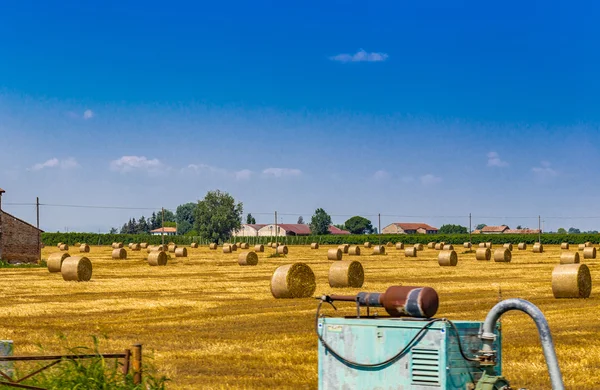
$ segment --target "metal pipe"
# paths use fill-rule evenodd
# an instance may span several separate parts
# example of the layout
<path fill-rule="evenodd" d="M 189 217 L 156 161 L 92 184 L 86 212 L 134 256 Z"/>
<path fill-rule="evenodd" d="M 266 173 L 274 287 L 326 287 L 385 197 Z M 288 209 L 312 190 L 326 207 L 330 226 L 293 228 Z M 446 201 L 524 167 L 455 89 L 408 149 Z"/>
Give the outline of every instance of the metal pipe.
<path fill-rule="evenodd" d="M 565 390 L 561 372 L 559 367 L 549 326 L 545 317 L 539 308 L 530 302 L 522 299 L 507 299 L 496 304 L 489 312 L 484 322 L 481 337 L 483 343 L 482 350 L 483 353 L 491 353 L 493 349 L 492 345 L 496 337 L 494 331 L 495 326 L 497 321 L 501 315 L 508 311 L 514 310 L 518 310 L 523 312 L 530 316 L 536 324 L 547 366 L 553 390 Z"/>

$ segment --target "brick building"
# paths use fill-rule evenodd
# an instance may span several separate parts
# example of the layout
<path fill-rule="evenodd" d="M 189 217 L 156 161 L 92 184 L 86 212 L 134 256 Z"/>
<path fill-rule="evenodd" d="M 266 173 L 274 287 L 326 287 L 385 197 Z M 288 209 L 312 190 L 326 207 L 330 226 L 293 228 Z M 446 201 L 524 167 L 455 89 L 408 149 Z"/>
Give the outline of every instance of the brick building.
<path fill-rule="evenodd" d="M 2 195 L 5 191 L 0 188 L 0 259 L 12 263 L 37 263 L 41 257 L 41 231 L 34 226 L 2 210 Z"/>

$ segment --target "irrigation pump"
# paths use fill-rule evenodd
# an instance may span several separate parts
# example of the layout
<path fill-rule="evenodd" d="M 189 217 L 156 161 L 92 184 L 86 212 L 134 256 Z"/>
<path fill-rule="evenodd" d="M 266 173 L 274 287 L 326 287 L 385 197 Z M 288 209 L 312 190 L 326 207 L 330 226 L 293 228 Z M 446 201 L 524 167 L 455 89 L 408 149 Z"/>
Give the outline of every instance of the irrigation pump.
<path fill-rule="evenodd" d="M 454 390 L 511 390 L 509 381 L 502 376 L 502 344 L 501 329 L 498 320 L 503 313 L 513 310 L 519 310 L 529 315 L 536 324 L 545 356 L 553 390 L 565 390 L 549 328 L 543 313 L 533 304 L 525 300 L 511 299 L 501 301 L 491 309 L 484 321 L 453 321 L 443 318 L 435 318 L 439 303 L 436 291 L 430 287 L 392 286 L 383 293 L 362 292 L 352 296 L 340 295 L 327 295 L 317 298 L 319 302 L 315 319 L 315 329 L 319 342 L 319 389 L 396 389 L 431 390 L 435 389 Z M 335 310 L 335 302 L 352 302 L 356 307 L 356 315 L 349 317 L 331 317 L 321 316 L 322 304 L 330 304 Z M 383 308 L 389 316 L 379 316 L 373 312 L 373 308 Z"/>

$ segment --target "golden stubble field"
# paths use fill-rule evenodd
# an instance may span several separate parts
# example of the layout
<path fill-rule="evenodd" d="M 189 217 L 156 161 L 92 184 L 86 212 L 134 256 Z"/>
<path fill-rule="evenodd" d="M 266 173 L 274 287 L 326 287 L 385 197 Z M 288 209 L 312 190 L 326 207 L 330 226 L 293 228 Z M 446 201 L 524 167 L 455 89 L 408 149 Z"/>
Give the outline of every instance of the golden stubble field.
<path fill-rule="evenodd" d="M 271 297 L 269 288 L 270 276 L 279 265 L 294 262 L 306 262 L 317 275 L 317 294 L 332 292 L 326 279 L 331 262 L 326 259 L 327 245 L 316 251 L 304 246 L 291 246 L 287 258 L 267 258 L 274 250 L 266 249 L 256 267 L 240 267 L 237 263 L 237 252 L 226 254 L 206 248 L 188 249 L 188 258 L 172 258 L 166 267 L 151 267 L 144 261 L 148 253 L 128 251 L 128 260 L 110 259 L 111 248 L 93 246 L 88 256 L 94 264 L 93 280 L 87 283 L 64 282 L 59 274 L 50 274 L 44 269 L 0 269 L 0 339 L 14 339 L 16 355 L 38 353 L 40 343 L 48 353 L 62 352 L 59 334 L 65 334 L 73 345 L 92 345 L 90 335 L 108 335 L 108 340 L 101 343 L 104 352 L 121 351 L 137 341 L 143 343 L 146 351 L 154 350 L 154 362 L 172 381 L 168 387 L 174 389 L 209 389 L 276 388 L 313 389 L 317 387 L 317 340 L 313 332 L 316 299 L 277 300 Z M 372 256 L 367 248 L 359 258 L 365 268 L 366 278 L 362 291 L 384 291 L 388 286 L 396 284 L 431 286 L 439 292 L 441 303 L 437 316 L 452 319 L 483 320 L 487 312 L 498 300 L 499 286 L 504 298 L 518 297 L 529 300 L 540 307 L 549 320 L 566 386 L 570 389 L 600 389 L 600 293 L 594 285 L 591 298 L 583 300 L 554 300 L 551 290 L 551 271 L 559 261 L 560 246 L 547 246 L 544 254 L 514 250 L 512 263 L 476 262 L 474 253 L 465 254 L 460 247 L 458 267 L 438 267 L 436 251 L 426 249 L 415 258 L 404 258 L 404 252 L 390 247 L 386 256 Z M 525 314 L 515 312 L 503 315 L 504 359 L 504 374 L 515 388 L 544 389 L 551 388 L 534 324 Z M 600 260 L 582 260 L 589 266 L 594 283 L 600 283 Z M 341 305 L 339 315 L 355 313 L 352 306 Z M 43 251 L 43 259 L 58 249 L 48 246 Z M 340 289 L 338 293 L 357 293 L 358 289 Z M 71 255 L 78 255 L 78 248 L 71 248 Z"/>

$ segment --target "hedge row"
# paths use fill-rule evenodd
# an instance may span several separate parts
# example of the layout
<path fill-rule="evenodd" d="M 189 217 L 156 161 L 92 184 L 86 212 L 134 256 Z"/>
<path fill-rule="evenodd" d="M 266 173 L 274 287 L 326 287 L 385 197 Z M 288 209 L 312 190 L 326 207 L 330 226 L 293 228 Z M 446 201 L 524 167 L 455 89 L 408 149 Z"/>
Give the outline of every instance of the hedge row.
<path fill-rule="evenodd" d="M 435 242 L 443 241 L 448 243 L 459 244 L 469 241 L 469 234 L 462 234 L 446 235 L 442 234 L 434 235 L 374 235 L 334 235 L 312 236 L 292 236 L 278 237 L 278 241 L 290 245 L 303 245 L 315 242 L 322 244 L 362 244 L 367 241 L 376 244 L 394 243 L 401 242 L 408 244 Z M 115 242 L 122 242 L 126 244 L 133 242 L 146 242 L 150 244 L 161 244 L 161 236 L 121 234 L 70 233 L 42 233 L 42 243 L 52 246 L 62 242 L 72 245 L 77 242 L 93 245 L 109 245 Z M 511 243 L 516 244 L 520 242 L 531 244 L 538 241 L 538 234 L 511 234 L 483 235 L 472 235 L 472 243 L 489 242 L 496 244 Z M 541 240 L 542 244 L 559 244 L 566 241 L 572 244 L 581 244 L 589 241 L 595 244 L 600 243 L 600 234 L 541 234 Z M 165 242 L 174 242 L 179 245 L 188 245 L 193 242 L 208 246 L 209 241 L 199 237 L 187 236 L 165 236 Z M 266 237 L 233 237 L 230 242 L 247 242 L 253 245 L 275 241 L 275 237 Z"/>

